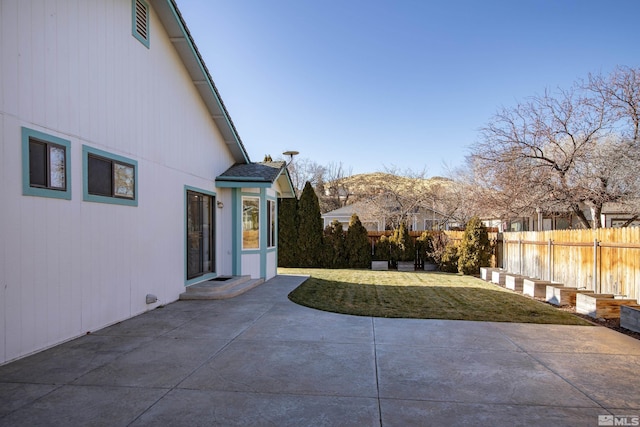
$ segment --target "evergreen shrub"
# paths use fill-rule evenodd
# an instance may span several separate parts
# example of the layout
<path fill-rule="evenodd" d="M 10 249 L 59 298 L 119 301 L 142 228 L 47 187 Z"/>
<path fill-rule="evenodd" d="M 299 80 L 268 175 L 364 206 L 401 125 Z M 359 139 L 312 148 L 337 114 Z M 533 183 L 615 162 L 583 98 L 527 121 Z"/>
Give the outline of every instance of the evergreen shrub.
<path fill-rule="evenodd" d="M 486 228 L 478 217 L 473 217 L 467 224 L 460 244 L 458 264 L 458 271 L 464 274 L 478 274 L 480 267 L 489 266 L 491 251 L 491 247 Z"/>
<path fill-rule="evenodd" d="M 371 264 L 371 247 L 366 228 L 362 224 L 359 218 L 356 214 L 353 214 L 350 219 L 349 225 L 346 236 L 346 248 L 348 259 L 348 266 L 351 268 L 370 268 Z"/>

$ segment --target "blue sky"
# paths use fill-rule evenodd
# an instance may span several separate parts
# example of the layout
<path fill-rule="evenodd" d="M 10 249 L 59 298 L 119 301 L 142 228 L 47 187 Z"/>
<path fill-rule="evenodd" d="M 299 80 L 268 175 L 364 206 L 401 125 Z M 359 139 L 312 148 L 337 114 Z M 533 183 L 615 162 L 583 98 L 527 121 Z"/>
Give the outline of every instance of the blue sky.
<path fill-rule="evenodd" d="M 461 166 L 470 145 L 478 139 L 478 129 L 487 123 L 500 106 L 511 106 L 527 97 L 558 87 L 566 88 L 589 73 L 608 73 L 617 65 L 640 66 L 638 22 L 640 0 L 506 0 L 502 1 L 410 0 L 176 0 L 253 162 L 262 160 L 266 153 L 279 158 L 284 150 L 298 150 L 301 156 L 323 165 L 340 162 L 354 174 L 380 171 L 389 168 L 416 171 L 426 170 L 428 176 L 445 175 L 448 168 Z"/>

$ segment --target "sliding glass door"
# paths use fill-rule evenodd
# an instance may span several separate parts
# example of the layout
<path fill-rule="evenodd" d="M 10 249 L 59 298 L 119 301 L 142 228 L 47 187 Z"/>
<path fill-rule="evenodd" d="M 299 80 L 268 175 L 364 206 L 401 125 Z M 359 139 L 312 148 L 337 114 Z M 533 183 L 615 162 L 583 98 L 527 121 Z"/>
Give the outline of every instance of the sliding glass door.
<path fill-rule="evenodd" d="M 214 272 L 215 264 L 215 258 L 214 211 L 215 201 L 213 196 L 188 190 L 187 193 L 187 214 L 186 229 L 187 247 L 187 279 L 191 279 L 205 274 Z"/>

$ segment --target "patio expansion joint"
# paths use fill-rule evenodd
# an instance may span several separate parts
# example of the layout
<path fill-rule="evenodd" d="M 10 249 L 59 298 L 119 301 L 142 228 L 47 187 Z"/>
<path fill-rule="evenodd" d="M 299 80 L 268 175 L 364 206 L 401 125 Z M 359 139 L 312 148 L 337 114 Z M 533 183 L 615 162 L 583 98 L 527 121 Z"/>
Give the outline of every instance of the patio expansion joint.
<path fill-rule="evenodd" d="M 372 332 L 373 342 L 374 360 L 375 376 L 376 385 L 377 401 L 378 413 L 380 426 L 384 425 L 383 424 L 382 417 L 382 412 L 380 392 L 379 379 L 378 367 L 377 350 L 376 336 L 375 323 L 375 318 L 371 317 Z"/>
<path fill-rule="evenodd" d="M 597 400 L 585 393 L 582 389 L 560 373 L 553 369 L 538 358 L 533 355 L 532 352 L 528 351 L 520 345 L 514 341 L 507 335 L 503 333 L 506 339 L 537 363 L 539 364 L 562 380 L 590 401 L 594 402 L 595 406 L 601 408 L 606 411 L 607 407 Z M 556 354 L 563 354 L 559 352 L 537 352 L 547 354 L 551 353 Z"/>

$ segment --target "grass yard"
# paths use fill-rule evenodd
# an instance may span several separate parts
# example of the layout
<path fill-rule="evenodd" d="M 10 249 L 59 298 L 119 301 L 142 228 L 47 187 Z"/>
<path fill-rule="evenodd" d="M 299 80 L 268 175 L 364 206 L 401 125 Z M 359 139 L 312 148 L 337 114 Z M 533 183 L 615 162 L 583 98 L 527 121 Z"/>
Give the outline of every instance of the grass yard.
<path fill-rule="evenodd" d="M 574 315 L 471 276 L 432 272 L 407 272 L 387 271 L 278 268 L 278 274 L 302 274 L 312 276 L 288 295 L 289 299 L 298 304 L 325 311 L 364 316 L 402 318 L 441 319 L 579 325 L 591 325 L 590 323 Z"/>

